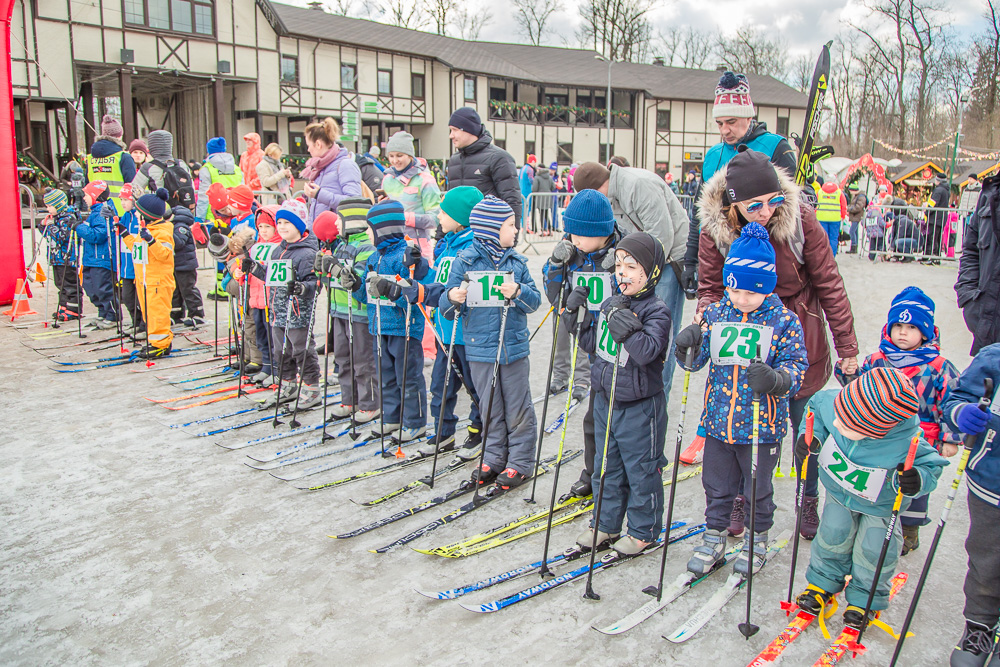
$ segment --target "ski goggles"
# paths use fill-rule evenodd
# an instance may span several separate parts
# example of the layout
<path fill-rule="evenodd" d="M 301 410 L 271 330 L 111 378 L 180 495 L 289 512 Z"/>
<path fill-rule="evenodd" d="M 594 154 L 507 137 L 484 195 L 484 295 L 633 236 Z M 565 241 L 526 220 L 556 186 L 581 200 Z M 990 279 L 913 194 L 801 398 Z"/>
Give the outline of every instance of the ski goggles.
<path fill-rule="evenodd" d="M 746 212 L 753 214 L 763 210 L 765 202 L 756 201 L 745 205 Z M 769 207 L 773 210 L 779 207 L 784 203 L 786 199 L 784 195 L 777 195 L 766 202 Z"/>

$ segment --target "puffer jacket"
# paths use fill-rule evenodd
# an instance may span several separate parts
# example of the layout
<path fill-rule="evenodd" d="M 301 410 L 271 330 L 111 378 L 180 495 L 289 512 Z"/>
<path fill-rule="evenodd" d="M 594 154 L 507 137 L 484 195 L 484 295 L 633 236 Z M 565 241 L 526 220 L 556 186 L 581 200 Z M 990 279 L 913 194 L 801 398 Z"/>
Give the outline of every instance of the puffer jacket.
<path fill-rule="evenodd" d="M 615 403 L 619 406 L 642 400 L 663 392 L 663 368 L 670 345 L 671 319 L 669 307 L 651 292 L 643 298 L 632 299 L 628 307 L 633 311 L 643 325 L 643 329 L 631 335 L 622 343 L 622 347 L 628 354 L 628 360 L 618 371 L 615 392 Z M 597 325 L 602 319 L 590 317 L 581 328 L 579 343 L 581 348 L 592 355 L 591 378 L 592 386 L 605 397 L 609 399 L 614 372 L 614 364 L 595 354 L 599 336 L 611 335 Z M 603 306 L 602 313 L 607 314 Z"/>
<path fill-rule="evenodd" d="M 809 368 L 798 394 L 802 397 L 810 396 L 823 387 L 831 376 L 833 367 L 827 333 L 827 317 L 838 356 L 844 358 L 858 356 L 859 350 L 850 303 L 837 265 L 833 257 L 828 236 L 819 224 L 811 207 L 799 201 L 800 187 L 778 170 L 779 179 L 786 201 L 774 214 L 766 226 L 776 257 L 777 282 L 774 292 L 788 308 L 797 315 L 805 336 L 804 340 L 809 358 Z M 724 296 L 722 273 L 725 256 L 740 232 L 730 228 L 723 210 L 723 193 L 725 189 L 725 172 L 721 172 L 705 185 L 698 204 L 702 227 L 699 246 L 698 310 L 703 309 Z"/>
<path fill-rule="evenodd" d="M 319 246 L 316 237 L 307 231 L 298 241 L 291 243 L 281 239 L 278 248 L 272 252 L 270 260 L 291 259 L 295 281 L 305 283 L 306 287 L 302 295 L 289 295 L 288 284 L 266 288 L 270 301 L 269 306 L 272 325 L 282 328 L 305 328 L 309 326 L 317 292 L 317 283 L 313 269 L 316 254 Z M 266 271 L 263 265 L 255 263 L 251 275 L 261 280 L 266 280 Z M 289 305 L 291 301 L 291 312 L 289 318 Z"/>
<path fill-rule="evenodd" d="M 765 122 L 754 121 L 747 134 L 738 142 L 734 145 L 721 142 L 712 146 L 706 153 L 702 168 L 702 179 L 706 184 L 715 175 L 720 172 L 725 172 L 725 168 L 729 161 L 737 154 L 739 146 L 746 145 L 751 149 L 766 154 L 774 165 L 783 169 L 787 176 L 794 180 L 797 165 L 796 154 L 786 139 L 776 134 L 768 132 Z"/>
<path fill-rule="evenodd" d="M 173 262 L 174 257 L 173 224 L 165 219 L 147 224 L 147 229 L 155 241 L 148 246 L 148 263 L 144 265 L 140 264 L 134 266 L 135 280 L 147 287 L 167 287 L 171 289 L 175 287 L 174 269 Z M 137 234 L 129 234 L 122 237 L 123 244 L 131 251 L 134 244 L 141 241 L 141 237 Z"/>
<path fill-rule="evenodd" d="M 572 280 L 573 273 L 577 271 L 588 272 L 613 273 L 603 267 L 602 263 L 609 252 L 614 252 L 614 247 L 620 239 L 620 235 L 616 229 L 606 246 L 594 252 L 585 254 L 578 251 L 575 258 L 581 261 L 574 261 L 567 264 L 565 274 Z M 542 269 L 544 279 L 545 295 L 550 304 L 555 304 L 563 289 L 563 268 L 553 268 L 548 259 Z M 563 302 L 568 295 L 571 286 L 563 295 Z M 604 299 L 609 298 L 610 294 L 604 295 Z M 559 303 L 560 309 L 565 303 Z M 569 234 L 564 237 L 569 239 Z"/>
<path fill-rule="evenodd" d="M 399 175 L 391 168 L 386 170 L 382 178 L 381 187 L 389 198 L 399 202 L 404 208 L 407 232 L 411 238 L 422 240 L 421 245 L 422 250 L 430 251 L 429 241 L 437 225 L 437 217 L 442 197 L 434 177 L 428 169 L 415 160 Z"/>
<path fill-rule="evenodd" d="M 849 222 L 856 223 L 860 222 L 868 205 L 868 198 L 864 193 L 858 192 L 852 199 L 847 208 Z"/>
<path fill-rule="evenodd" d="M 331 210 L 335 213 L 338 205 L 344 198 L 356 198 L 362 196 L 361 183 L 361 173 L 356 163 L 346 149 L 340 148 L 336 156 L 312 181 L 320 188 L 315 197 L 309 199 L 309 229 L 318 215 L 324 211 Z"/>
<path fill-rule="evenodd" d="M 521 228 L 522 200 L 517 171 L 513 157 L 506 151 L 493 144 L 493 137 L 485 128 L 478 139 L 468 146 L 462 148 L 452 155 L 447 164 L 447 179 L 449 188 L 465 185 L 476 187 L 486 196 L 493 195 L 506 201 L 514 211 L 516 227 Z"/>
<path fill-rule="evenodd" d="M 984 180 L 981 193 L 973 214 L 965 229 L 958 279 L 954 286 L 966 324 L 973 337 L 971 354 L 976 355 L 984 347 L 1000 341 L 1000 209 L 1000 176 L 993 176 Z"/>
<path fill-rule="evenodd" d="M 913 466 L 920 474 L 921 488 L 916 497 L 927 495 L 935 489 L 943 469 L 948 463 L 923 437 L 916 417 L 911 417 L 895 426 L 883 439 L 866 438 L 856 441 L 845 438 L 832 424 L 836 418 L 834 402 L 840 390 L 830 389 L 815 394 L 807 403 L 814 413 L 814 437 L 823 443 L 823 450 L 832 449 L 834 444 L 846 459 L 857 466 L 884 469 L 886 473 L 883 483 L 874 500 L 868 500 L 855 492 L 847 490 L 831 472 L 831 468 L 819 465 L 819 474 L 828 495 L 849 510 L 870 516 L 883 518 L 890 517 L 898 490 L 896 466 L 905 461 L 913 437 L 920 437 Z M 862 473 L 844 482 L 874 495 L 875 488 L 869 490 L 864 487 L 869 478 Z M 913 497 L 904 496 L 901 510 L 908 508 Z M 804 432 L 806 421 L 804 416 L 799 432 Z"/>
<path fill-rule="evenodd" d="M 261 161 L 264 155 L 261 145 L 261 138 L 259 134 L 255 132 L 246 133 L 243 138 L 247 145 L 247 149 L 241 155 L 239 164 L 240 168 L 244 175 L 245 183 L 252 191 L 258 191 L 262 189 L 262 185 L 257 172 L 257 166 Z"/>
<path fill-rule="evenodd" d="M 381 186 L 383 174 L 386 170 L 379 165 L 372 159 L 364 154 L 357 154 L 354 156 L 355 162 L 359 168 L 361 179 L 373 192 Z"/>
<path fill-rule="evenodd" d="M 132 257 L 130 249 L 119 239 L 120 256 L 119 273 L 120 277 L 124 279 L 135 279 L 135 272 Z M 120 219 L 121 223 L 125 225 L 129 234 L 136 235 L 139 231 L 139 226 L 138 217 L 133 209 L 124 213 Z"/>
<path fill-rule="evenodd" d="M 211 174 L 204 164 L 198 172 L 198 185 L 196 201 L 195 217 L 205 221 L 209 205 L 207 191 L 213 182 Z M 234 175 L 242 172 L 238 169 L 234 156 L 227 152 L 222 153 L 216 153 L 208 155 L 205 161 L 215 167 L 221 175 Z"/>
<path fill-rule="evenodd" d="M 555 184 L 548 170 L 539 167 L 532 180 L 531 193 L 551 193 L 555 191 Z M 535 208 L 540 210 L 553 208 L 556 197 L 548 196 L 544 194 L 534 199 L 532 203 Z"/>
<path fill-rule="evenodd" d="M 91 207 L 90 213 L 87 218 L 76 227 L 76 234 L 83 241 L 82 266 L 94 268 L 112 269 L 111 250 L 109 243 L 109 222 L 101 213 L 104 206 L 111 206 L 106 202 Z"/>
<path fill-rule="evenodd" d="M 459 254 L 451 265 L 450 275 L 439 301 L 439 306 L 447 318 L 457 315 L 463 318 L 463 334 L 467 359 L 471 361 L 493 363 L 496 359 L 498 349 L 502 307 L 468 308 L 466 304 L 456 305 L 449 300 L 448 291 L 460 286 L 466 273 L 470 271 L 495 271 L 512 272 L 514 280 L 521 286 L 520 292 L 510 303 L 504 335 L 500 362 L 507 365 L 529 355 L 527 314 L 536 310 L 541 302 L 541 296 L 527 266 L 527 258 L 512 248 L 506 250 L 498 262 L 494 261 L 481 242 L 475 241 Z"/>
<path fill-rule="evenodd" d="M 76 209 L 68 208 L 66 210 L 52 217 L 51 221 L 43 229 L 42 236 L 48 242 L 48 260 L 51 265 L 56 266 L 68 265 L 77 267 L 77 253 L 76 242 L 73 232 L 75 227 L 81 222 Z"/>
<path fill-rule="evenodd" d="M 376 251 L 369 255 L 364 265 L 364 275 L 359 271 L 355 271 L 365 279 L 359 288 L 352 293 L 359 303 L 368 304 L 367 313 L 370 334 L 376 335 L 380 329 L 382 335 L 401 337 L 407 335 L 412 338 L 422 338 L 424 330 L 424 317 L 416 306 L 410 307 L 410 320 L 406 323 L 407 300 L 402 296 L 394 302 L 393 306 L 384 305 L 373 308 L 367 293 L 367 274 L 374 273 L 389 279 L 400 277 L 408 279 L 409 269 L 403 263 L 403 256 L 407 246 L 406 239 L 398 238 L 383 241 L 376 246 Z M 424 284 L 432 283 L 433 277 L 429 271 L 423 278 L 416 281 Z"/>
<path fill-rule="evenodd" d="M 350 234 L 346 242 L 339 242 L 331 255 L 343 263 L 348 262 L 359 267 L 366 266 L 369 257 L 374 253 L 375 249 L 365 232 Z M 332 284 L 334 292 L 334 298 L 332 316 L 346 321 L 350 315 L 354 316 L 351 321 L 359 323 L 368 322 L 368 314 L 367 304 L 359 301 L 341 287 L 339 281 L 334 280 Z M 348 307 L 350 299 L 350 311 Z"/>
<path fill-rule="evenodd" d="M 765 363 L 774 369 L 787 371 L 791 380 L 790 390 L 783 396 L 762 395 L 761 404 L 759 442 L 778 443 L 784 438 L 787 428 L 789 400 L 799 390 L 808 366 L 803 340 L 803 330 L 795 313 L 783 306 L 781 300 L 774 294 L 770 294 L 758 309 L 750 313 L 743 313 L 734 306 L 728 296 L 707 308 L 703 314 L 708 327 L 698 354 L 693 363 L 693 370 L 698 370 L 711 361 L 710 342 L 713 328 L 724 322 L 739 322 L 752 323 L 774 327 Z M 746 367 L 738 365 L 716 365 L 712 362 L 707 379 L 702 423 L 707 434 L 724 442 L 736 444 L 750 444 L 752 437 L 752 391 L 746 380 Z"/>
<path fill-rule="evenodd" d="M 192 213 L 189 209 L 182 207 L 173 208 L 174 240 L 175 246 L 174 271 L 196 271 L 199 265 L 196 245 L 192 234 L 191 227 L 194 223 L 194 218 Z"/>
<path fill-rule="evenodd" d="M 435 306 L 439 303 L 441 294 L 450 276 L 455 258 L 463 251 L 470 247 L 474 240 L 474 234 L 472 228 L 465 228 L 460 231 L 447 233 L 434 247 L 435 282 L 427 288 L 426 302 Z M 435 328 L 445 345 L 450 344 L 452 327 L 454 322 L 455 336 L 455 345 L 464 345 L 463 327 L 461 317 L 450 321 L 444 317 L 440 308 L 435 308 L 434 316 Z"/>

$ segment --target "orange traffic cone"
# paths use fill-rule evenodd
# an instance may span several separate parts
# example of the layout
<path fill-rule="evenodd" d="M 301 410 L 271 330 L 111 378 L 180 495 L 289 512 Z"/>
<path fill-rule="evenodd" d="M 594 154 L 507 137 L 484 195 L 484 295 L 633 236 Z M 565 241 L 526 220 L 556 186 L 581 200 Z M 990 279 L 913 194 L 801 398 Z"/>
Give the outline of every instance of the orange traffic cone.
<path fill-rule="evenodd" d="M 27 289 L 27 285 L 24 280 L 19 278 L 17 280 L 12 307 L 2 312 L 3 316 L 10 316 L 12 321 L 21 316 L 37 314 L 37 311 L 31 310 L 28 300 Z"/>
<path fill-rule="evenodd" d="M 33 281 L 37 283 L 44 283 L 47 279 L 44 271 L 40 262 L 36 262 L 34 269 L 34 277 Z"/>

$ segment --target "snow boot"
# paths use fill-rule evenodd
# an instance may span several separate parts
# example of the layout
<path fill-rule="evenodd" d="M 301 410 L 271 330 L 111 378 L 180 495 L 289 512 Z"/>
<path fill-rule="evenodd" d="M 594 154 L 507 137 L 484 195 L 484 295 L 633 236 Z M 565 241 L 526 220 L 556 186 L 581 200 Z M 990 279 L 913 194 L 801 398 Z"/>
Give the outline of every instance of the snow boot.
<path fill-rule="evenodd" d="M 991 651 L 994 647 L 995 635 L 997 628 L 991 628 L 975 622 L 967 620 L 965 629 L 960 640 L 951 653 L 950 660 L 951 667 L 984 667 L 990 659 Z M 1000 662 L 995 651 L 990 666 L 994 663 Z"/>
<path fill-rule="evenodd" d="M 429 440 L 429 442 L 418 447 L 417 452 L 422 456 L 429 457 L 434 456 L 435 452 L 442 453 L 454 450 L 455 446 L 455 436 L 453 435 L 440 438 L 436 435 Z"/>
<path fill-rule="evenodd" d="M 865 620 L 864 609 L 860 607 L 852 605 L 848 605 L 843 615 L 844 624 L 857 630 L 861 629 L 863 625 L 867 625 L 877 618 L 878 612 L 870 610 Z"/>
<path fill-rule="evenodd" d="M 814 539 L 817 533 L 820 519 L 818 512 L 818 497 L 810 496 L 803 496 L 802 501 L 802 518 L 800 534 L 803 539 L 808 540 Z"/>
<path fill-rule="evenodd" d="M 734 501 L 733 507 L 730 518 L 730 524 L 728 530 L 729 536 L 738 537 L 743 534 L 746 515 L 746 498 L 741 495 L 737 495 Z"/>
<path fill-rule="evenodd" d="M 816 586 L 809 584 L 805 590 L 796 597 L 796 605 L 802 610 L 814 615 L 818 616 L 825 606 L 835 597 L 836 593 L 829 593 Z"/>
<path fill-rule="evenodd" d="M 470 479 L 473 483 L 482 486 L 490 484 L 497 479 L 500 473 L 494 470 L 487 464 L 483 462 L 481 468 L 474 470 Z"/>
<path fill-rule="evenodd" d="M 368 423 L 378 418 L 380 414 L 379 410 L 375 409 L 376 410 L 360 410 L 355 413 L 355 421 L 359 424 L 363 424 Z"/>
<path fill-rule="evenodd" d="M 495 480 L 497 486 L 504 490 L 508 490 L 521 485 L 527 480 L 527 476 L 512 468 L 506 468 Z"/>
<path fill-rule="evenodd" d="M 285 404 L 294 401 L 298 394 L 298 390 L 297 385 L 293 382 L 287 382 L 282 385 L 280 393 L 277 392 L 266 399 L 261 405 L 260 410 L 270 410 L 279 404 Z"/>
<path fill-rule="evenodd" d="M 301 394 L 299 398 L 298 407 L 299 410 L 304 410 L 316 407 L 322 404 L 324 396 L 318 386 L 312 386 L 303 384 Z M 289 407 L 292 408 L 291 404 Z"/>
<path fill-rule="evenodd" d="M 656 542 L 644 542 L 630 535 L 626 534 L 614 543 L 613 548 L 615 552 L 622 556 L 634 556 L 652 547 Z"/>
<path fill-rule="evenodd" d="M 765 530 L 764 532 L 756 533 L 753 538 L 754 564 L 754 573 L 756 574 L 764 565 L 768 539 L 768 534 Z M 749 541 L 745 539 L 742 551 L 737 557 L 734 563 L 734 571 L 747 577 L 749 562 Z"/>
<path fill-rule="evenodd" d="M 708 573 L 725 558 L 726 546 L 726 536 L 724 531 L 709 529 L 702 534 L 702 545 L 694 547 L 694 553 L 687 565 L 688 571 L 698 575 L 703 575 Z"/>
<path fill-rule="evenodd" d="M 468 429 L 469 435 L 463 444 L 461 448 L 457 450 L 456 455 L 460 460 L 467 461 L 475 459 L 480 456 L 482 444 L 482 437 L 481 428 L 475 430 L 471 425 Z"/>
<path fill-rule="evenodd" d="M 330 414 L 337 419 L 349 417 L 354 410 L 354 406 L 341 403 L 330 408 Z"/>
<path fill-rule="evenodd" d="M 577 536 L 576 545 L 584 552 L 589 552 L 594 542 L 594 528 L 589 528 Z M 600 551 L 607 548 L 612 542 L 618 540 L 619 534 L 612 535 L 603 531 L 598 531 L 597 538 L 597 550 Z"/>
<path fill-rule="evenodd" d="M 905 556 L 910 552 L 916 550 L 919 546 L 919 526 L 903 524 L 902 529 L 903 543 L 902 545 L 901 556 Z"/>

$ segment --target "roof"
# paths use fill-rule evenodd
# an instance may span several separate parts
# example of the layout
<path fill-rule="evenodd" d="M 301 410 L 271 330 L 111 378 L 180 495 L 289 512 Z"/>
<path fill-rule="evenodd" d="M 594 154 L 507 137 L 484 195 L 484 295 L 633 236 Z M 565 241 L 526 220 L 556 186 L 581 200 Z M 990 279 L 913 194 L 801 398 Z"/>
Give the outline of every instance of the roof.
<path fill-rule="evenodd" d="M 504 43 L 471 41 L 303 8 L 276 3 L 270 3 L 291 35 L 322 41 L 434 59 L 456 70 L 553 86 L 604 88 L 607 84 L 607 63 L 595 58 L 596 52 L 592 50 Z M 615 63 L 612 67 L 612 85 L 617 89 L 645 91 L 654 98 L 712 102 L 719 75 L 718 71 L 690 69 L 631 63 Z M 754 101 L 759 105 L 806 108 L 806 95 L 769 76 L 748 75 Z"/>
<path fill-rule="evenodd" d="M 944 170 L 933 162 L 924 160 L 926 161 L 911 161 L 903 162 L 897 166 L 886 170 L 888 176 L 894 182 L 898 182 L 906 178 L 910 177 L 928 167 L 940 174 L 945 173 Z"/>

